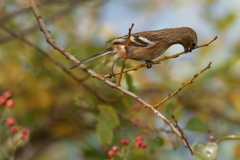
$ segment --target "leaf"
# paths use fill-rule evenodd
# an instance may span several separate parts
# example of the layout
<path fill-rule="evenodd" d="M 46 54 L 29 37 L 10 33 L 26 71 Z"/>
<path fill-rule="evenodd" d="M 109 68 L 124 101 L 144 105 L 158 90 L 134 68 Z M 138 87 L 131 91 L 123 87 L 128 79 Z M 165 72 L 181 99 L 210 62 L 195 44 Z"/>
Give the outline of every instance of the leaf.
<path fill-rule="evenodd" d="M 183 109 L 181 105 L 178 105 L 176 99 L 173 101 L 171 101 L 171 102 L 167 104 L 166 108 L 166 112 L 168 116 L 168 118 L 172 120 L 172 116 L 173 114 L 176 120 L 180 120 L 183 114 Z"/>
<path fill-rule="evenodd" d="M 114 110 L 113 110 L 111 106 L 103 105 L 99 105 L 100 112 L 98 116 L 98 123 L 96 129 L 99 142 L 102 145 L 110 145 L 112 141 L 113 137 L 113 129 L 117 127 L 120 123 L 117 115 Z"/>
<path fill-rule="evenodd" d="M 195 143 L 193 147 L 194 153 L 194 158 L 197 160 L 215 160 L 217 155 L 218 149 L 218 147 L 216 143 L 210 142 L 199 142 Z"/>
<path fill-rule="evenodd" d="M 128 90 L 134 92 L 135 90 L 135 86 L 134 88 L 133 81 L 131 75 L 130 76 L 127 72 L 125 75 L 126 79 L 127 87 L 128 85 Z"/>
<path fill-rule="evenodd" d="M 196 117 L 191 119 L 187 122 L 187 124 L 186 128 L 190 130 L 202 133 L 206 133 L 208 127 L 207 123 L 199 118 Z"/>
<path fill-rule="evenodd" d="M 217 143 L 228 140 L 240 140 L 240 136 L 234 135 L 230 135 L 228 136 L 222 137 L 218 139 L 217 139 L 216 143 Z"/>
<path fill-rule="evenodd" d="M 99 142 L 102 145 L 110 145 L 112 141 L 113 137 L 113 129 L 106 123 L 102 121 L 101 121 L 97 124 L 96 129 L 96 131 Z"/>
<path fill-rule="evenodd" d="M 86 107 L 94 108 L 92 107 L 96 106 L 96 101 L 94 97 L 90 94 L 89 93 L 85 93 L 81 92 L 82 93 L 78 93 L 74 98 L 75 102 L 76 105 L 80 107 L 83 107 L 88 108 Z"/>
<path fill-rule="evenodd" d="M 120 123 L 119 119 L 117 115 L 114 110 L 113 110 L 111 106 L 103 105 L 99 105 L 100 113 L 98 117 L 98 118 L 99 121 L 103 121 L 109 125 L 112 129 L 116 128 Z"/>
<path fill-rule="evenodd" d="M 148 147 L 149 145 L 150 150 L 156 150 L 162 147 L 164 143 L 164 141 L 159 135 L 157 138 L 153 139 L 148 142 Z"/>

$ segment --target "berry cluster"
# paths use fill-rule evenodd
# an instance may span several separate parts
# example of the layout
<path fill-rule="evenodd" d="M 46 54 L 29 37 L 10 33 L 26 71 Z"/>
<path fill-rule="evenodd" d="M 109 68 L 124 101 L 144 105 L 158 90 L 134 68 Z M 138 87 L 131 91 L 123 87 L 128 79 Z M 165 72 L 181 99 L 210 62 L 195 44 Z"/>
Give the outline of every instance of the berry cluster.
<path fill-rule="evenodd" d="M 144 143 L 144 138 L 141 136 L 137 136 L 135 140 L 135 148 L 145 148 L 147 147 L 147 143 L 145 141 Z M 119 147 L 116 145 L 114 146 L 113 146 L 111 150 L 108 151 L 108 156 L 110 157 L 114 157 L 116 153 L 117 152 L 119 151 Z M 127 146 L 131 144 L 131 141 L 127 139 L 123 138 L 120 140 L 120 142 L 123 146 Z M 120 154 L 122 155 L 125 153 Z"/>
<path fill-rule="evenodd" d="M 15 103 L 14 102 L 12 98 L 11 100 L 12 96 L 12 95 L 10 91 L 6 91 L 1 94 L 3 95 L 0 95 L 0 105 L 5 105 L 6 107 L 6 109 L 11 109 L 13 108 Z M 16 126 L 16 121 L 12 116 L 11 118 L 10 116 L 6 118 L 5 123 L 9 128 L 9 130 L 11 134 L 15 134 L 19 132 L 17 125 Z M 20 138 L 19 139 L 21 140 L 25 140 L 27 136 L 28 137 L 30 132 L 29 129 L 26 128 L 22 129 Z M 1 115 L 2 117 L 7 116 L 5 115 Z"/>
<path fill-rule="evenodd" d="M 114 157 L 116 152 L 120 149 L 119 148 L 116 144 L 115 146 L 113 146 L 111 150 L 108 151 L 108 156 L 110 157 Z"/>
<path fill-rule="evenodd" d="M 147 147 L 147 143 L 145 141 L 144 143 L 144 138 L 142 136 L 138 136 L 137 138 L 136 136 L 135 142 L 136 140 L 135 147 L 138 148 L 146 148 Z"/>
<path fill-rule="evenodd" d="M 0 105 L 4 105 L 5 104 L 7 108 L 12 108 L 14 106 L 14 102 L 11 98 L 12 95 L 10 91 L 5 91 L 5 93 L 4 91 L 0 97 Z"/>

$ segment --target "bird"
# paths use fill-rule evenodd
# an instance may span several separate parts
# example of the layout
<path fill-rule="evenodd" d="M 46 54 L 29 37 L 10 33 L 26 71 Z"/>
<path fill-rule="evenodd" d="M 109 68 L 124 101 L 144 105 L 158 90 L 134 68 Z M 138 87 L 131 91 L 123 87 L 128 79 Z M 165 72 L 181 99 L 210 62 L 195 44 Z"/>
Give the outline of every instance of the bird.
<path fill-rule="evenodd" d="M 128 50 L 127 59 L 130 59 L 138 61 L 146 61 L 147 65 L 147 68 L 151 68 L 153 63 L 152 59 L 155 59 L 161 55 L 172 45 L 179 44 L 183 46 L 185 52 L 190 52 L 197 47 L 197 34 L 192 28 L 188 27 L 180 27 L 176 28 L 169 28 L 158 30 L 138 32 L 130 35 L 130 42 L 128 46 Z M 126 46 L 128 42 L 128 34 L 109 41 L 106 43 L 112 43 L 112 45 L 103 51 L 75 64 L 75 65 L 70 68 L 71 69 L 75 68 L 82 64 L 92 60 L 99 57 L 110 54 L 114 54 L 113 62 L 112 66 L 110 70 L 110 78 L 114 76 L 113 71 L 114 65 L 117 60 L 124 57 L 126 53 Z"/>

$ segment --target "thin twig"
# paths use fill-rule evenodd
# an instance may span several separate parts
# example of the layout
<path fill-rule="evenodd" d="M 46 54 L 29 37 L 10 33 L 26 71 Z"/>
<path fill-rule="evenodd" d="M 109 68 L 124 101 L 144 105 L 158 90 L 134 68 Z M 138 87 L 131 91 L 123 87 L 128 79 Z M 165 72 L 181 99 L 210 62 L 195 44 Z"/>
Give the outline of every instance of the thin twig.
<path fill-rule="evenodd" d="M 189 144 L 186 137 L 185 137 L 183 132 L 181 128 L 178 124 L 178 121 L 176 120 L 174 115 L 171 116 L 173 120 L 174 120 L 176 124 L 175 125 L 177 129 L 178 129 L 182 136 L 182 140 L 183 139 L 186 141 L 187 145 L 186 147 L 189 148 L 190 151 L 192 155 L 194 154 L 194 150 L 192 148 Z"/>
<path fill-rule="evenodd" d="M 193 83 L 195 78 L 201 74 L 206 70 L 210 68 L 212 63 L 211 61 L 206 67 L 193 76 L 194 77 L 187 82 L 182 84 L 182 86 L 177 90 L 164 99 L 162 101 L 155 105 L 155 108 L 159 107 L 159 106 L 175 95 L 185 87 L 190 84 Z"/>
<path fill-rule="evenodd" d="M 127 44 L 123 47 L 125 47 L 125 55 L 123 60 L 122 61 L 122 65 L 121 69 L 120 74 L 117 85 L 121 85 L 121 80 L 123 71 L 125 67 L 125 63 L 128 55 L 129 49 L 128 50 L 129 46 L 129 45 L 131 42 L 130 38 L 131 36 L 131 32 L 134 25 L 134 23 L 132 23 L 131 27 L 129 29 L 128 35 L 128 39 Z"/>
<path fill-rule="evenodd" d="M 160 64 L 160 62 L 170 59 L 180 57 L 178 56 L 185 54 L 190 52 L 188 52 L 182 51 L 184 52 L 181 52 L 177 54 L 175 54 L 171 56 L 166 56 L 160 59 L 153 62 L 155 64 Z M 135 71 L 139 69 L 140 68 L 145 67 L 148 65 L 145 63 L 131 68 L 124 69 L 123 72 L 123 73 L 131 71 Z M 208 46 L 219 37 L 215 36 L 214 39 L 207 43 L 196 47 L 193 49 L 195 49 Z M 109 78 L 110 76 L 111 75 L 107 74 L 102 77 L 106 78 Z M 113 74 L 116 75 L 120 74 L 120 71 L 116 72 Z"/>
<path fill-rule="evenodd" d="M 83 64 L 82 64 L 78 66 L 78 67 L 87 72 L 94 78 L 95 78 L 112 87 L 113 88 L 117 89 L 123 93 L 136 100 L 151 110 L 166 123 L 168 124 L 168 125 L 173 131 L 182 141 L 185 147 L 186 145 L 187 147 L 187 142 L 183 139 L 182 138 L 181 133 L 177 130 L 169 119 L 168 119 L 162 114 L 157 110 L 153 107 L 155 106 L 149 104 L 142 99 L 138 96 L 131 92 L 115 84 L 98 74 L 94 72 L 94 71 L 87 67 Z M 78 63 L 79 61 L 62 47 L 55 42 L 51 37 L 50 33 L 47 29 L 42 18 L 39 13 L 34 0 L 31 0 L 31 8 L 38 22 L 42 32 L 43 32 L 46 38 L 46 40 L 51 46 L 57 50 L 62 54 L 68 59 L 74 62 L 74 63 Z"/>

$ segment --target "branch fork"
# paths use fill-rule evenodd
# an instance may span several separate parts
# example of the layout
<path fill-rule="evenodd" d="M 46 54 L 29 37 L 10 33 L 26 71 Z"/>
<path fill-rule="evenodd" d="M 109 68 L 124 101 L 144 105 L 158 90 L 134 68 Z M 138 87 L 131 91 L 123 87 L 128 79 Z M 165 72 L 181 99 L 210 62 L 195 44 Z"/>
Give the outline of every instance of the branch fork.
<path fill-rule="evenodd" d="M 166 98 L 160 102 L 158 104 L 154 105 L 149 104 L 138 96 L 131 92 L 125 89 L 120 86 L 121 78 L 122 77 L 119 78 L 118 85 L 106 79 L 110 76 L 108 75 L 102 76 L 98 74 L 89 68 L 88 68 L 83 64 L 79 65 L 79 69 L 80 68 L 85 71 L 93 77 L 113 88 L 115 88 L 120 91 L 124 94 L 134 99 L 149 109 L 155 114 L 163 120 L 172 130 L 181 140 L 184 145 L 184 146 L 188 147 L 191 152 L 192 153 L 193 153 L 190 146 L 189 145 L 186 138 L 184 137 L 182 132 L 181 129 L 175 127 L 175 125 L 160 112 L 156 109 L 158 107 L 163 103 L 173 96 L 175 95 L 181 90 L 189 84 L 193 83 L 194 79 L 201 74 L 206 70 L 210 68 L 212 62 L 210 62 L 206 67 L 196 74 L 195 73 L 194 77 L 187 82 L 182 84 L 182 86 L 177 90 Z M 44 34 L 46 38 L 46 40 L 53 48 L 57 50 L 64 56 L 68 59 L 76 63 L 78 60 L 72 55 L 59 45 L 52 39 L 49 31 L 48 31 L 42 18 L 40 15 L 34 0 L 30 0 L 31 4 L 31 8 L 37 20 L 41 30 Z M 131 28 L 129 28 L 128 38 L 128 42 L 126 46 L 125 45 L 126 53 L 126 54 L 122 63 L 122 68 L 120 72 L 115 73 L 115 75 L 130 71 L 131 70 L 136 70 L 139 68 L 144 67 L 148 64 L 139 65 L 139 66 L 127 69 L 124 70 L 126 58 L 127 58 L 128 51 L 128 47 L 130 43 L 130 37 L 132 28 L 134 24 L 132 24 Z M 179 56 L 186 53 L 187 52 L 182 52 L 171 56 L 162 58 L 156 61 L 154 61 L 154 64 L 157 64 L 165 60 L 178 57 Z M 216 36 L 213 40 L 208 43 L 201 46 L 198 46 L 194 49 L 202 47 L 207 46 L 217 39 L 217 37 Z"/>

